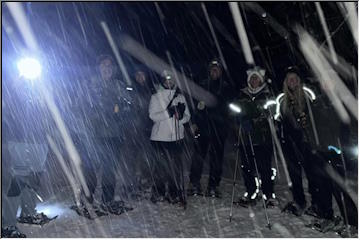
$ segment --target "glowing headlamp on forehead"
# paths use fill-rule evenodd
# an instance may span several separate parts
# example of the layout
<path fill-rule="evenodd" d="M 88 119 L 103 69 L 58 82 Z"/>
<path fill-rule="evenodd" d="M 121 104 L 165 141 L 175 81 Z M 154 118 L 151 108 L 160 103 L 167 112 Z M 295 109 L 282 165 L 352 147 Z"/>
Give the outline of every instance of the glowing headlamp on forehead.
<path fill-rule="evenodd" d="M 171 80 L 171 76 L 170 75 L 166 75 L 168 76 L 165 76 L 166 81 L 167 80 Z"/>

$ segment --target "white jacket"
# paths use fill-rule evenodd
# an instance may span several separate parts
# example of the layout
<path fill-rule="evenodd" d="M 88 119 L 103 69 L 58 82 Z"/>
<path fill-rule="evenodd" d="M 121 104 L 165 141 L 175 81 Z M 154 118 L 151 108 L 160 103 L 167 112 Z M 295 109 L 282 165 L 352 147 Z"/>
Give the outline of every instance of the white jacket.
<path fill-rule="evenodd" d="M 150 102 L 149 109 L 149 115 L 150 119 L 154 122 L 150 139 L 153 141 L 171 142 L 185 138 L 184 137 L 184 129 L 183 125 L 190 120 L 190 114 L 185 98 L 182 94 L 178 94 L 174 99 L 171 105 L 174 106 L 180 103 L 185 103 L 185 109 L 183 117 L 178 123 L 178 133 L 176 132 L 175 121 L 175 117 L 170 117 L 167 111 L 167 107 L 174 95 L 176 90 L 165 89 L 160 87 L 157 93 L 152 95 Z"/>

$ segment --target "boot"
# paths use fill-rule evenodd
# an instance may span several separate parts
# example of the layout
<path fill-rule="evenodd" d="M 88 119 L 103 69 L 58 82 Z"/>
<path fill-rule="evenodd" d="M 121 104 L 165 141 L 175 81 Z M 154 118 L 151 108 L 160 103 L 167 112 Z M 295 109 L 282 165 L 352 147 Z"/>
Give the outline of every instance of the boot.
<path fill-rule="evenodd" d="M 43 225 L 48 223 L 52 220 L 56 219 L 59 216 L 56 216 L 52 218 L 50 218 L 42 212 L 41 213 L 37 213 L 33 215 L 23 215 L 21 214 L 19 218 L 16 220 L 20 223 L 27 224 L 39 225 L 43 226 Z"/>
<path fill-rule="evenodd" d="M 1 237 L 4 238 L 26 238 L 26 235 L 20 232 L 16 226 L 8 226 L 4 228 L 2 226 L 1 231 Z"/>
<path fill-rule="evenodd" d="M 336 232 L 339 235 L 343 238 L 357 238 L 358 236 L 358 228 L 356 226 L 350 225 L 344 225 L 342 229 Z"/>
<path fill-rule="evenodd" d="M 101 206 L 103 210 L 115 215 L 120 215 L 125 212 L 133 210 L 134 209 L 130 207 L 126 207 L 124 202 L 122 201 L 110 201 L 112 202 L 107 202 L 102 204 Z"/>
<path fill-rule="evenodd" d="M 272 193 L 270 198 L 266 198 L 266 197 L 264 194 L 265 198 L 265 204 L 267 208 L 274 208 L 278 206 L 279 206 L 279 201 L 276 197 L 274 193 Z"/>
<path fill-rule="evenodd" d="M 201 184 L 199 183 L 190 183 L 189 186 L 187 195 L 190 196 L 203 196 L 202 187 L 201 189 Z"/>
<path fill-rule="evenodd" d="M 208 186 L 205 196 L 208 197 L 217 198 L 221 198 L 222 196 L 221 192 L 218 187 L 212 186 Z"/>
<path fill-rule="evenodd" d="M 331 219 L 325 219 L 317 220 L 312 224 L 311 228 L 312 228 L 320 232 L 326 233 L 327 232 L 334 230 L 341 222 L 341 218 L 337 216 Z"/>
<path fill-rule="evenodd" d="M 239 200 L 234 202 L 235 205 L 238 205 L 247 208 L 250 206 L 255 206 L 257 201 L 257 193 L 249 194 L 247 193 L 249 192 L 245 192 L 244 196 L 240 197 Z"/>
<path fill-rule="evenodd" d="M 321 218 L 319 214 L 319 211 L 317 206 L 315 205 L 311 205 L 310 207 L 306 209 L 304 213 L 307 215 L 312 216 L 316 218 Z"/>
<path fill-rule="evenodd" d="M 305 208 L 304 204 L 303 206 L 301 206 L 296 203 L 292 201 L 288 203 L 287 203 L 283 209 L 282 208 L 282 212 L 285 212 L 293 214 L 296 216 L 301 216 L 304 212 Z"/>

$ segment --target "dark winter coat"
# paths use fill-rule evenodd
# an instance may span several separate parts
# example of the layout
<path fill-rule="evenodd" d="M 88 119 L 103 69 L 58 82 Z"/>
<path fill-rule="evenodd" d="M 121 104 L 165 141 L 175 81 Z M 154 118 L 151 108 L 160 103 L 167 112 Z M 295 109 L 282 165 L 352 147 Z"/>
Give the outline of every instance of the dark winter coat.
<path fill-rule="evenodd" d="M 90 109 L 89 116 L 95 137 L 106 138 L 113 137 L 117 137 L 125 140 L 134 128 L 129 127 L 133 118 L 133 111 L 132 106 L 133 100 L 130 92 L 127 88 L 127 85 L 121 80 L 115 78 L 106 82 L 100 79 L 93 80 L 90 90 Z M 114 112 L 117 105 L 118 107 L 118 112 Z"/>
<path fill-rule="evenodd" d="M 154 87 L 147 83 L 144 87 L 135 81 L 133 85 L 133 87 L 134 113 L 135 117 L 133 122 L 136 130 L 136 135 L 145 137 L 147 139 L 149 139 L 151 134 L 152 122 L 150 118 L 149 117 L 148 110 L 151 97 L 155 92 L 155 91 Z M 139 140 L 143 141 L 143 138 Z"/>
<path fill-rule="evenodd" d="M 304 96 L 307 100 L 305 99 L 305 107 L 303 111 L 305 115 L 301 116 L 294 111 L 288 110 L 288 112 L 285 108 L 285 99 L 281 99 L 280 102 L 281 124 L 282 124 L 283 134 L 285 141 L 289 141 L 291 137 L 291 139 L 296 143 L 304 142 L 310 145 L 313 149 L 318 148 L 316 145 L 314 133 L 311 122 L 309 109 L 306 101 L 310 103 L 311 109 L 314 103 L 315 103 L 308 94 L 305 93 Z"/>
<path fill-rule="evenodd" d="M 208 91 L 216 97 L 217 101 L 217 105 L 214 107 L 207 107 L 203 101 L 193 100 L 195 109 L 192 109 L 192 123 L 197 125 L 201 134 L 206 136 L 214 134 L 214 130 L 223 137 L 224 139 L 227 133 L 227 128 L 229 120 L 228 109 L 228 102 L 232 96 L 232 92 L 229 86 L 222 79 L 216 80 L 207 79 L 198 84 L 203 88 Z"/>
<path fill-rule="evenodd" d="M 241 113 L 237 114 L 237 121 L 241 126 L 244 139 L 249 139 L 248 135 L 250 132 L 252 139 L 252 144 L 271 144 L 271 134 L 269 125 L 268 118 L 271 113 L 269 110 L 264 109 L 265 103 L 271 98 L 270 91 L 266 85 L 262 90 L 256 93 L 251 93 L 248 87 L 241 89 L 239 97 L 233 102 L 241 108 Z M 250 142 L 246 141 L 245 144 L 250 144 Z"/>

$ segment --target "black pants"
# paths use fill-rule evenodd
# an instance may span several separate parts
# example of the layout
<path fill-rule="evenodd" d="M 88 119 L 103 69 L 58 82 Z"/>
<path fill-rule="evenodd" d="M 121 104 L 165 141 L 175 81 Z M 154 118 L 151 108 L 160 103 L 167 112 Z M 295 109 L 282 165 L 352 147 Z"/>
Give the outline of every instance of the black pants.
<path fill-rule="evenodd" d="M 269 198 L 274 191 L 273 181 L 271 180 L 272 172 L 271 167 L 272 155 L 272 150 L 271 145 L 267 144 L 261 145 L 254 145 L 253 147 L 255 156 L 252 153 L 251 146 L 245 146 L 246 154 L 244 151 L 244 147 L 240 146 L 241 166 L 246 189 L 250 196 L 255 192 L 256 188 L 256 183 L 255 178 L 257 175 L 255 165 L 255 161 L 257 166 L 260 176 L 262 188 L 263 193 Z"/>
<path fill-rule="evenodd" d="M 86 146 L 84 139 L 81 139 L 81 136 L 76 136 L 74 141 L 77 149 L 82 160 L 82 168 L 86 183 L 90 193 L 89 200 L 92 201 L 96 188 L 97 184 L 97 180 L 96 173 L 98 166 L 102 171 L 102 180 L 101 184 L 102 190 L 102 201 L 106 203 L 114 200 L 114 196 L 116 184 L 116 178 L 115 173 L 116 171 L 122 163 L 122 158 L 121 151 L 123 145 L 121 139 L 116 137 L 110 138 L 98 138 L 93 140 L 94 146 Z M 89 147 L 94 147 L 96 154 L 91 156 L 88 151 Z M 124 169 L 124 166 L 120 166 L 120 168 Z M 100 164 L 96 164 L 97 161 Z"/>
<path fill-rule="evenodd" d="M 305 207 L 306 205 L 306 201 L 304 191 L 302 177 L 302 173 L 304 169 L 306 177 L 308 181 L 308 189 L 311 196 L 311 205 L 318 208 L 320 213 L 321 212 L 323 213 L 319 215 L 326 215 L 330 216 L 332 213 L 320 209 L 323 207 L 322 202 L 322 198 L 320 190 L 322 186 L 327 185 L 324 173 L 324 166 L 326 160 L 318 154 L 314 153 L 312 148 L 309 143 L 302 141 L 297 141 L 291 138 L 287 138 L 283 147 L 283 151 L 285 156 L 287 167 L 290 177 L 292 184 L 291 189 L 294 201 L 299 205 Z"/>
<path fill-rule="evenodd" d="M 323 166 L 330 170 L 324 172 L 326 184 L 325 184 L 320 188 L 321 200 L 320 198 L 321 209 L 325 216 L 329 216 L 333 213 L 332 206 L 332 197 L 333 195 L 339 208 L 341 213 L 342 218 L 345 220 L 347 217 L 348 224 L 355 226 L 359 225 L 358 224 L 358 217 L 356 204 L 354 202 L 351 198 L 347 190 L 335 180 L 333 176 L 336 175 L 340 178 L 341 181 L 344 181 L 345 177 L 343 163 L 340 155 L 339 155 L 334 152 L 319 152 L 319 155 L 323 158 L 327 160 Z"/>
<path fill-rule="evenodd" d="M 205 129 L 199 132 L 201 133 L 200 137 L 195 140 L 194 151 L 191 157 L 192 161 L 190 173 L 190 182 L 194 184 L 200 183 L 200 181 L 203 169 L 204 160 L 206 159 L 207 153 L 209 153 L 209 165 L 210 169 L 208 187 L 215 187 L 219 186 L 221 180 L 223 163 L 224 149 L 225 142 L 226 138 L 226 134 L 223 125 L 223 130 L 219 127 L 214 127 L 209 129 Z"/>
<path fill-rule="evenodd" d="M 169 194 L 173 197 L 179 196 L 180 197 L 182 196 L 183 184 L 183 177 L 182 148 L 182 141 L 174 142 L 166 142 L 152 141 L 152 144 L 155 150 L 156 154 L 153 164 L 153 175 L 155 183 L 154 186 L 158 194 L 164 196 L 166 192 L 166 184 L 168 184 L 168 190 Z"/>

